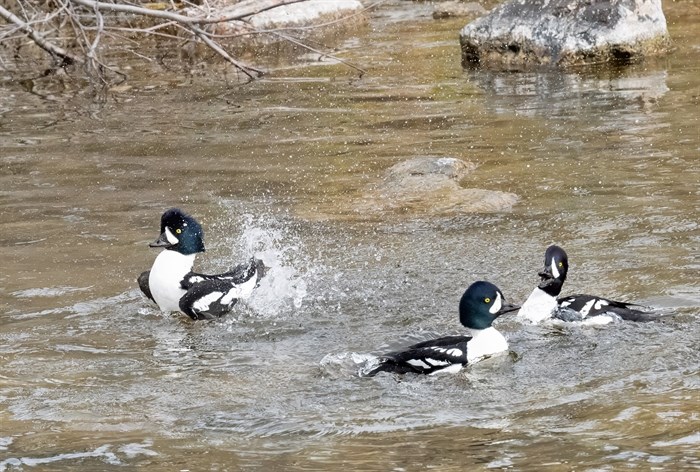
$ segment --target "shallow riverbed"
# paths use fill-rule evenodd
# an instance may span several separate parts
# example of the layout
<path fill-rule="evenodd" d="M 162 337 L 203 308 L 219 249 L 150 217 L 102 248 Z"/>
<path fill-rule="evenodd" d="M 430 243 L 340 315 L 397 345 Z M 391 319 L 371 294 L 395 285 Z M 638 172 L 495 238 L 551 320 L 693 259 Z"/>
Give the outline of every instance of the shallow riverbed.
<path fill-rule="evenodd" d="M 697 470 L 700 466 L 700 262 L 699 183 L 700 15 L 688 1 L 664 5 L 677 50 L 667 58 L 624 68 L 511 74 L 461 70 L 457 35 L 463 20 L 433 21 L 429 4 L 394 1 L 378 8 L 356 35 L 339 44 L 340 56 L 369 69 L 363 79 L 341 64 L 315 60 L 275 70 L 264 79 L 246 86 L 136 76 L 101 108 L 89 106 L 49 80 L 38 80 L 32 91 L 5 78 L 0 81 L 0 193 L 3 265 L 0 281 L 0 470 L 119 470 L 140 467 L 153 471 L 194 470 L 564 470 Z M 509 337 L 511 355 L 488 360 L 449 377 L 381 376 L 359 379 L 356 363 L 373 353 L 433 335 L 460 333 L 456 306 L 465 287 L 479 278 L 496 282 L 510 302 L 521 303 L 535 286 L 545 247 L 554 242 L 567 249 L 571 266 L 564 294 L 584 292 L 644 303 L 665 313 L 658 322 L 600 327 L 549 324 L 530 326 L 504 316 L 496 326 Z M 221 321 L 193 323 L 181 315 L 163 316 L 139 294 L 134 278 L 153 262 L 160 214 L 170 206 L 181 206 L 203 222 L 208 250 L 196 263 L 202 271 L 219 271 L 256 253 L 273 268 L 257 294 Z M 520 198 L 511 211 L 431 214 L 429 205 L 369 214 L 357 206 L 390 165 L 417 156 L 456 157 L 479 165 L 460 185 L 515 193 Z"/>

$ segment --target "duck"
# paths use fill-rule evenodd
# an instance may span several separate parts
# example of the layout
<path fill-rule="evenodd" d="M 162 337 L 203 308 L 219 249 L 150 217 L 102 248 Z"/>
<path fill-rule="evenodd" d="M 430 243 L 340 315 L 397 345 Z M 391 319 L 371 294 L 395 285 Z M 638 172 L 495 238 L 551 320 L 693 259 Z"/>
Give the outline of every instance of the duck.
<path fill-rule="evenodd" d="M 249 297 L 265 273 L 265 267 L 262 261 L 253 257 L 247 262 L 238 265 L 228 272 L 211 276 L 192 271 L 196 256 L 205 251 L 203 229 L 197 220 L 178 208 L 170 208 L 161 215 L 160 236 L 155 241 L 149 244 L 150 247 L 163 249 L 156 258 L 150 270 L 144 271 L 137 279 L 140 289 L 146 297 L 158 305 L 163 313 L 182 312 L 194 320 L 201 320 L 218 318 L 228 313 L 239 299 L 244 299 Z"/>
<path fill-rule="evenodd" d="M 567 277 L 569 267 L 568 256 L 564 249 L 556 245 L 551 245 L 546 249 L 543 269 L 538 272 L 541 281 L 528 298 L 522 305 L 516 317 L 535 323 L 550 319 L 557 319 L 568 322 L 583 321 L 593 324 L 607 324 L 611 322 L 623 320 L 632 321 L 650 321 L 653 317 L 653 313 L 638 309 L 639 305 L 586 294 L 578 294 L 557 298 L 561 292 Z"/>
<path fill-rule="evenodd" d="M 490 282 L 478 281 L 470 285 L 462 295 L 459 305 L 459 318 L 462 325 L 467 328 L 469 335 L 447 336 L 418 343 L 399 351 L 387 353 L 379 357 L 376 364 L 366 367 L 359 375 L 363 377 L 371 377 L 381 372 L 389 372 L 402 374 L 411 373 L 433 375 L 440 373 L 457 373 L 465 366 L 502 353 L 508 350 L 507 339 L 492 325 L 495 319 L 504 314 L 517 310 L 519 307 L 507 303 L 500 289 Z"/>

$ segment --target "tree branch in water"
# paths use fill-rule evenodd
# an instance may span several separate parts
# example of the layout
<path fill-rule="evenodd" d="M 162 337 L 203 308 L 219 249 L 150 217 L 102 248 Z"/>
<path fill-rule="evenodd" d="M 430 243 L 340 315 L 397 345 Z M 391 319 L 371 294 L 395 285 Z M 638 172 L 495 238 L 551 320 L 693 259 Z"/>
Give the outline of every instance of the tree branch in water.
<path fill-rule="evenodd" d="M 235 58 L 220 41 L 220 38 L 231 38 L 238 35 L 220 35 L 210 30 L 214 24 L 238 22 L 245 34 L 267 34 L 302 47 L 326 57 L 330 57 L 364 74 L 364 70 L 330 54 L 313 48 L 296 39 L 282 33 L 278 30 L 264 31 L 253 28 L 244 20 L 252 15 L 283 6 L 301 2 L 306 0 L 246 0 L 222 9 L 220 13 L 213 9 L 206 0 L 202 0 L 202 5 L 195 5 L 185 0 L 190 9 L 191 15 L 145 7 L 137 1 L 131 2 L 124 0 L 120 3 L 101 0 L 55 0 L 34 4 L 28 0 L 19 0 L 16 14 L 0 6 L 0 17 L 17 28 L 0 27 L 0 41 L 14 31 L 20 31 L 53 56 L 62 59 L 61 67 L 72 64 L 84 65 L 87 75 L 106 84 L 105 75 L 107 71 L 124 76 L 121 72 L 105 65 L 100 58 L 100 49 L 105 48 L 103 38 L 120 43 L 134 41 L 130 38 L 120 38 L 108 32 L 120 30 L 144 37 L 155 37 L 177 39 L 177 33 L 172 33 L 172 28 L 178 29 L 186 41 L 192 39 L 201 43 L 252 80 L 263 74 L 262 70 L 247 64 Z M 148 19 L 151 24 L 143 27 L 133 26 L 132 19 Z M 72 48 L 81 52 L 72 52 L 61 46 L 72 40 Z M 162 6 L 176 8 L 172 0 Z M 311 29 L 315 27 L 311 26 L 299 29 Z M 147 57 L 142 54 L 131 51 L 142 57 Z M 153 7 L 159 4 L 149 4 Z"/>

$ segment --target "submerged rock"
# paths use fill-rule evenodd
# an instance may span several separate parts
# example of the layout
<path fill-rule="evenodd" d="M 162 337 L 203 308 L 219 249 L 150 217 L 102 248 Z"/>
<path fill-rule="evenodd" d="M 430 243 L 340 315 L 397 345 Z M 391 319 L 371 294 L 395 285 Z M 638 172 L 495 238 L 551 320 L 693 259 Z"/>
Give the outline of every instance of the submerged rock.
<path fill-rule="evenodd" d="M 513 0 L 503 4 L 488 14 L 465 26 L 460 33 L 463 65 L 477 64 L 486 66 L 510 68 L 537 65 L 550 65 L 563 66 L 596 63 L 618 60 L 628 61 L 637 58 L 665 53 L 670 49 L 670 40 L 660 0 Z"/>
<path fill-rule="evenodd" d="M 364 214 L 409 213 L 416 215 L 439 215 L 446 216 L 465 213 L 501 211 L 510 209 L 517 201 L 518 197 L 511 193 L 491 190 L 463 188 L 458 182 L 476 168 L 475 164 L 454 158 L 421 157 L 401 162 L 389 168 L 381 181 L 370 188 L 363 199 L 356 206 L 357 211 Z"/>
<path fill-rule="evenodd" d="M 439 19 L 457 17 L 468 17 L 475 18 L 483 15 L 488 12 L 480 3 L 474 2 L 450 1 L 442 2 L 437 4 L 433 12 L 433 19 Z"/>

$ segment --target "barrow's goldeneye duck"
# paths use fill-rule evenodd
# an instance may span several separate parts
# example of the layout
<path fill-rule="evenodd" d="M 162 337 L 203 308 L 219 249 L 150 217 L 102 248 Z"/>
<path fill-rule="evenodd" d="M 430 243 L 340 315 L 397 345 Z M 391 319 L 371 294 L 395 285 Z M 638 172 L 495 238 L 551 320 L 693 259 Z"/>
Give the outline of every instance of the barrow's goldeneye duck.
<path fill-rule="evenodd" d="M 460 321 L 469 331 L 470 336 L 450 336 L 426 341 L 410 346 L 404 350 L 390 353 L 380 356 L 378 365 L 368 366 L 366 371 L 361 371 L 360 376 L 373 376 L 382 371 L 400 373 L 436 374 L 441 372 L 448 373 L 457 373 L 467 364 L 471 364 L 486 358 L 506 351 L 508 347 L 505 337 L 492 326 L 493 321 L 501 315 L 518 309 L 519 307 L 507 304 L 502 293 L 495 285 L 485 281 L 477 281 L 468 287 L 461 299 L 459 306 Z"/>
<path fill-rule="evenodd" d="M 560 246 L 552 245 L 546 249 L 543 269 L 538 272 L 541 280 L 519 311 L 517 316 L 536 323 L 551 318 L 559 319 L 565 321 L 585 321 L 598 324 L 605 324 L 617 320 L 646 321 L 653 320 L 652 313 L 632 308 L 635 304 L 621 302 L 591 295 L 578 294 L 556 299 L 561 291 L 567 276 L 569 266 L 567 253 Z"/>
<path fill-rule="evenodd" d="M 175 208 L 166 211 L 161 218 L 161 235 L 149 246 L 165 248 L 156 258 L 150 271 L 143 272 L 137 279 L 143 293 L 157 304 L 163 312 L 181 311 L 193 319 L 209 319 L 222 316 L 230 311 L 238 299 L 249 297 L 263 275 L 266 268 L 262 261 L 254 258 L 226 273 L 215 275 L 208 275 L 191 272 L 196 254 L 205 251 L 202 227 L 196 220 L 179 209 Z"/>

